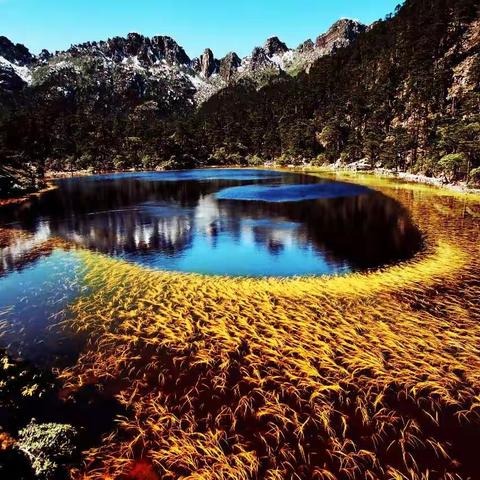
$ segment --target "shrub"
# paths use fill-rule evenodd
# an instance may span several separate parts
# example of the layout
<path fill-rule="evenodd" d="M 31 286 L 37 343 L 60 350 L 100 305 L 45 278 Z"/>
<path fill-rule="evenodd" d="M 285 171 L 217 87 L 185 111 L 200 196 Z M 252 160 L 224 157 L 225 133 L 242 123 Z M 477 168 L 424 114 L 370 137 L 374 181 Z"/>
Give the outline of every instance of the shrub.
<path fill-rule="evenodd" d="M 326 155 L 327 154 L 321 153 L 316 157 L 311 160 L 311 165 L 314 166 L 318 167 L 322 166 L 327 165 L 330 163 Z"/>
<path fill-rule="evenodd" d="M 253 166 L 260 166 L 264 164 L 265 163 L 263 159 L 259 156 L 255 154 L 253 155 L 249 155 L 246 157 L 246 161 L 248 165 Z"/>
<path fill-rule="evenodd" d="M 148 154 L 146 154 L 142 156 L 141 160 L 141 164 L 142 168 L 147 170 L 154 169 L 157 165 L 158 164 L 157 159 Z"/>
<path fill-rule="evenodd" d="M 476 184 L 480 184 L 480 167 L 478 167 L 471 170 L 469 175 L 468 182 L 471 183 Z"/>
<path fill-rule="evenodd" d="M 210 156 L 208 160 L 209 165 L 210 164 L 219 165 L 227 164 L 226 160 L 227 154 L 225 147 L 218 147 L 220 148 L 216 148 Z"/>
<path fill-rule="evenodd" d="M 19 432 L 19 439 L 17 443 L 18 448 L 28 457 L 37 476 L 48 479 L 54 477 L 58 472 L 63 464 L 70 461 L 76 450 L 74 441 L 78 433 L 75 428 L 70 425 L 53 423 L 37 424 L 33 419 L 30 424 Z"/>
<path fill-rule="evenodd" d="M 421 157 L 417 162 L 412 168 L 412 173 L 416 174 L 420 174 L 428 176 L 433 176 L 437 168 L 438 162 L 435 157 Z"/>
<path fill-rule="evenodd" d="M 87 169 L 91 167 L 93 167 L 94 163 L 95 163 L 93 158 L 92 155 L 88 154 L 89 153 L 85 153 L 80 156 L 80 157 L 77 164 L 79 169 Z"/>
<path fill-rule="evenodd" d="M 457 179 L 461 174 L 466 174 L 467 160 L 463 153 L 451 153 L 453 154 L 448 154 L 442 157 L 438 163 L 437 166 L 439 170 L 445 177 L 448 182 L 451 182 Z"/>
<path fill-rule="evenodd" d="M 127 159 L 122 155 L 115 155 L 112 160 L 113 164 L 115 170 L 122 170 L 126 168 L 127 168 Z"/>

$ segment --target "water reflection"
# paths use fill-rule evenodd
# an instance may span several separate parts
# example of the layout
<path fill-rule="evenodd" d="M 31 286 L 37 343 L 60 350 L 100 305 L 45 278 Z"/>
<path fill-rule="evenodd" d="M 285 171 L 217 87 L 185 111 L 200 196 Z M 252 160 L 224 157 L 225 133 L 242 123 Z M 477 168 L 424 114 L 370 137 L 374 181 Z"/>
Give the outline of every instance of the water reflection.
<path fill-rule="evenodd" d="M 23 261 L 34 245 L 53 237 L 60 237 L 69 243 L 156 268 L 203 273 L 258 276 L 273 275 L 283 276 L 317 274 L 332 274 L 377 267 L 410 257 L 420 247 L 420 232 L 412 225 L 407 211 L 392 199 L 363 187 L 327 182 L 305 175 L 252 170 L 198 170 L 200 171 L 115 175 L 63 180 L 57 183 L 60 187 L 20 207 L 12 207 L 2 213 L 2 224 L 33 233 L 33 237 L 23 240 L 19 239 L 0 250 L 0 266 L 6 272 Z M 261 192 L 262 198 L 251 200 L 247 193 L 252 190 Z M 313 191 L 321 198 L 311 199 Z M 284 198 L 284 191 L 288 191 L 291 198 Z M 234 198 L 224 192 L 235 191 Z"/>

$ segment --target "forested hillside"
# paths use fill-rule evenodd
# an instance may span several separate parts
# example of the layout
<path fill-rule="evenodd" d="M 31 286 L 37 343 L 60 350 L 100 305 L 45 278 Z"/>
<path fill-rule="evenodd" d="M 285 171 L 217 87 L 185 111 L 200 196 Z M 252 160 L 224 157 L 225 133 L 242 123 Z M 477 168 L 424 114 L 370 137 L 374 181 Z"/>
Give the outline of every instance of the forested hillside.
<path fill-rule="evenodd" d="M 435 175 L 442 174 L 449 181 L 467 179 L 473 182 L 480 178 L 480 27 L 478 0 L 409 0 L 392 15 L 372 25 L 351 44 L 319 59 L 306 71 L 290 75 L 282 71 L 259 81 L 243 77 L 196 107 L 183 95 L 167 104 L 160 99 L 162 85 L 144 84 L 140 76 L 127 85 L 145 89 L 145 95 L 134 95 L 130 88 L 109 88 L 109 83 L 117 81 L 114 75 L 99 85 L 95 61 L 82 66 L 82 73 L 65 87 L 59 86 L 58 75 L 66 75 L 62 68 L 35 86 L 0 90 L 0 163 L 13 177 L 3 176 L 3 194 L 12 189 L 22 171 L 26 188 L 41 179 L 48 169 L 58 170 L 191 167 L 215 164 L 257 164 L 273 160 L 285 164 L 312 162 L 317 165 L 337 161 L 349 163 L 364 159 L 374 165 Z"/>
<path fill-rule="evenodd" d="M 205 139 L 205 152 L 213 151 L 216 158 L 221 157 L 220 152 L 258 155 L 262 158 L 278 158 L 287 163 L 295 163 L 295 159 L 316 159 L 316 163 L 333 162 L 340 158 L 347 163 L 367 157 L 373 164 L 434 174 L 444 171 L 449 178 L 464 177 L 480 164 L 480 35 L 479 2 L 472 0 L 408 0 L 393 18 L 377 23 L 351 46 L 332 55 L 318 60 L 310 72 L 291 79 L 278 79 L 257 92 L 247 85 L 223 91 L 203 106 L 196 119 L 196 129 L 200 132 L 195 144 Z"/>

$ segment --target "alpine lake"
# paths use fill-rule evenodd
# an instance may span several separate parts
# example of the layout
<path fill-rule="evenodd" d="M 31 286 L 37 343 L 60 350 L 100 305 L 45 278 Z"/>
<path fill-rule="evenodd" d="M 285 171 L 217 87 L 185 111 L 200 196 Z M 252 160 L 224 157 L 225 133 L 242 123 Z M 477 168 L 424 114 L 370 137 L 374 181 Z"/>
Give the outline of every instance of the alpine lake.
<path fill-rule="evenodd" d="M 2 211 L 0 226 L 4 232 L 11 232 L 0 251 L 0 319 L 10 324 L 4 340 L 14 352 L 31 361 L 64 356 L 77 350 L 75 339 L 58 337 L 51 329 L 65 312 L 67 306 L 86 291 L 82 277 L 85 273 L 80 250 L 95 252 L 147 268 L 165 271 L 236 277 L 283 277 L 345 275 L 353 272 L 366 271 L 397 263 L 412 257 L 423 246 L 421 233 L 411 220 L 408 210 L 395 200 L 366 186 L 324 179 L 305 174 L 255 169 L 198 169 L 200 170 L 111 174 L 69 178 L 55 181 L 56 188 L 26 202 Z"/>
<path fill-rule="evenodd" d="M 254 169 L 201 169 L 197 170 L 108 174 L 54 180 L 55 188 L 0 211 L 0 345 L 4 370 L 2 427 L 13 436 L 31 420 L 73 425 L 79 432 L 77 456 L 65 460 L 61 467 L 72 478 L 104 479 L 109 478 L 332 478 L 323 472 L 344 472 L 337 478 L 354 478 L 348 462 L 383 476 L 377 465 L 389 465 L 388 478 L 398 478 L 405 465 L 417 470 L 434 472 L 433 478 L 480 478 L 478 462 L 480 377 L 480 196 L 370 175 Z M 273 457 L 285 467 L 281 474 L 270 464 Z M 13 468 L 20 469 L 17 456 Z"/>

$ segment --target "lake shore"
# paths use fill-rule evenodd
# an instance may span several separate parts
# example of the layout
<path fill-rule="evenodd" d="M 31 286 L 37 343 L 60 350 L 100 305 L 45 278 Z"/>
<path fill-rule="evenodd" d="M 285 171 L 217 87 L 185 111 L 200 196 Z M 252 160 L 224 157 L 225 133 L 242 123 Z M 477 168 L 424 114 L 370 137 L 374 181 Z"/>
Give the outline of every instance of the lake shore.
<path fill-rule="evenodd" d="M 312 169 L 304 173 L 369 187 L 404 206 L 424 236 L 425 246 L 413 257 L 384 268 L 331 277 L 239 278 L 157 271 L 119 258 L 112 258 L 90 248 L 76 252 L 86 275 L 81 277 L 82 295 L 69 303 L 64 331 L 87 335 L 85 346 L 75 363 L 53 373 L 51 403 L 44 407 L 49 417 L 42 417 L 21 391 L 32 386 L 33 380 L 13 391 L 13 403 L 29 401 L 18 424 L 7 430 L 8 455 L 16 454 L 22 438 L 18 431 L 53 424 L 82 431 L 89 420 L 93 424 L 83 443 L 75 441 L 78 453 L 59 464 L 58 472 L 71 470 L 71 478 L 124 478 L 128 480 L 148 477 L 135 473 L 147 471 L 154 478 L 177 478 L 201 470 L 229 463 L 232 457 L 222 449 L 227 445 L 253 453 L 235 458 L 234 468 L 246 478 L 265 478 L 272 461 L 290 462 L 285 479 L 297 471 L 307 472 L 304 478 L 315 478 L 312 473 L 323 467 L 340 479 L 343 471 L 334 454 L 350 455 L 349 444 L 379 460 L 366 466 L 387 465 L 401 472 L 404 452 L 418 460 L 418 472 L 436 468 L 461 478 L 479 478 L 474 446 L 478 445 L 479 433 L 476 399 L 480 388 L 474 351 L 480 334 L 478 318 L 478 223 L 480 198 L 461 193 L 358 172 L 346 174 Z M 347 224 L 376 233 L 369 219 L 391 218 L 392 208 L 370 210 L 370 215 L 361 212 L 366 199 L 360 196 L 347 208 L 339 208 L 342 217 L 319 230 L 328 233 Z M 86 199 L 74 192 L 71 203 L 92 206 L 102 213 L 106 209 L 95 203 L 105 194 L 99 182 L 98 191 Z M 320 204 L 306 213 L 318 210 L 315 226 L 330 215 Z M 403 230 L 406 220 L 396 217 L 389 223 Z M 413 435 L 420 440 L 405 447 L 405 434 Z M 22 456 L 7 459 L 18 471 Z M 194 464 L 176 462 L 193 454 Z M 358 244 L 348 233 L 336 238 L 347 238 L 350 245 Z M 326 445 L 310 439 L 328 438 Z M 34 403 L 44 406 L 44 395 Z M 333 442 L 347 440 L 346 448 Z M 245 179 L 250 172 L 235 172 Z M 273 424 L 278 436 L 269 435 Z M 205 455 L 205 449 L 212 449 L 213 456 Z M 364 458 L 355 459 L 361 469 Z M 374 478 L 383 478 L 380 468 Z M 279 454 L 265 455 L 265 449 Z M 373 246 L 369 241 L 361 251 Z"/>
<path fill-rule="evenodd" d="M 459 193 L 480 195 L 480 187 L 473 187 L 469 186 L 464 182 L 457 182 L 449 183 L 438 177 L 431 177 L 420 174 L 415 174 L 408 172 L 397 172 L 393 170 L 381 168 L 370 170 L 357 170 L 344 167 L 336 167 L 332 164 L 331 166 L 321 167 L 306 166 L 302 167 L 298 167 L 294 168 L 305 172 L 320 173 L 336 173 L 344 175 L 351 175 L 355 176 L 364 175 L 399 181 L 403 183 L 411 183 L 428 185 L 434 187 L 446 189 Z"/>
<path fill-rule="evenodd" d="M 207 166 L 202 168 L 260 168 L 275 169 L 298 170 L 305 172 L 325 173 L 357 174 L 372 175 L 385 178 L 399 180 L 403 182 L 425 184 L 440 188 L 446 188 L 461 193 L 480 194 L 480 187 L 473 187 L 469 186 L 464 182 L 457 182 L 449 183 L 438 177 L 430 177 L 425 175 L 406 172 L 399 172 L 389 169 L 381 168 L 363 171 L 345 167 L 338 167 L 333 164 L 329 166 L 321 167 L 315 167 L 310 165 L 300 166 L 290 166 L 284 167 L 273 164 L 265 164 L 262 166 L 254 166 L 232 165 L 224 166 L 220 165 L 216 166 Z M 128 170 L 117 170 L 93 173 L 89 170 L 80 170 L 71 172 L 61 171 L 53 171 L 47 172 L 46 180 L 52 180 L 66 178 L 86 176 L 96 174 L 103 174 L 150 171 L 151 170 L 142 170 L 130 169 Z"/>
<path fill-rule="evenodd" d="M 53 190 L 57 188 L 52 182 L 48 181 L 45 187 L 37 191 L 34 191 L 19 197 L 13 197 L 2 199 L 0 199 L 0 208 L 6 206 L 18 204 L 25 202 L 34 197 L 37 197 L 49 191 Z"/>

